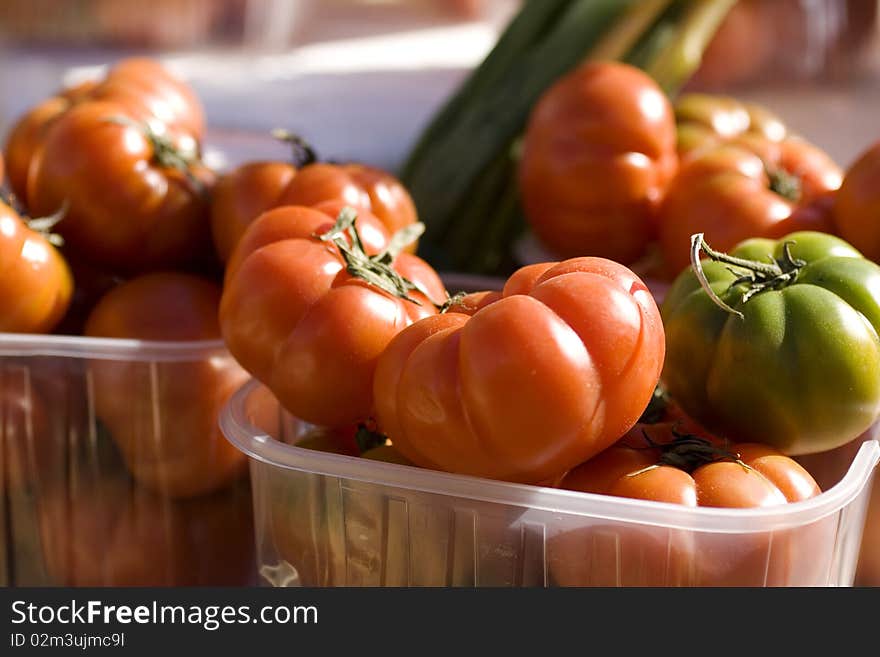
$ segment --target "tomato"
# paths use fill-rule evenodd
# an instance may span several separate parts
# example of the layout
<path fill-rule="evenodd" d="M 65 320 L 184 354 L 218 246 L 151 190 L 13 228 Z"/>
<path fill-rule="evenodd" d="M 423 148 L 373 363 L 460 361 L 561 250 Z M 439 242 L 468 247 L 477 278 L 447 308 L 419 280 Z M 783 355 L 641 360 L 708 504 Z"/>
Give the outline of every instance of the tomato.
<path fill-rule="evenodd" d="M 169 497 L 189 497 L 214 491 L 228 485 L 244 473 L 247 458 L 223 438 L 216 417 L 230 395 L 247 380 L 247 374 L 230 359 L 217 356 L 164 362 L 125 360 L 92 360 L 89 366 L 93 382 L 96 414 L 106 425 L 119 448 L 128 468 L 139 483 Z M 85 334 L 91 337 L 125 338 L 158 341 L 218 340 L 220 335 L 217 319 L 220 291 L 214 283 L 187 274 L 159 272 L 140 276 L 115 287 L 99 301 L 87 320 Z"/>
<path fill-rule="evenodd" d="M 108 71 L 103 79 L 85 82 L 62 91 L 38 104 L 21 117 L 11 129 L 5 147 L 10 169 L 10 183 L 13 190 L 27 207 L 31 204 L 29 178 L 33 161 L 40 149 L 50 127 L 70 109 L 79 103 L 94 100 L 111 101 L 125 108 L 126 115 L 142 122 L 159 122 L 176 134 L 199 139 L 203 136 L 205 128 L 204 110 L 194 92 L 156 61 L 146 58 L 129 58 L 120 61 Z"/>
<path fill-rule="evenodd" d="M 421 467 L 523 483 L 545 483 L 614 443 L 639 418 L 657 384 L 664 357 L 664 334 L 659 312 L 648 289 L 638 277 L 622 265 L 604 259 L 587 257 L 523 267 L 507 279 L 502 296 L 486 294 L 470 307 L 471 314 L 452 312 L 427 318 L 402 331 L 382 354 L 376 372 L 374 388 L 378 426 L 402 455 Z"/>
<path fill-rule="evenodd" d="M 526 130 L 518 176 L 524 211 L 532 228 L 543 243 L 561 256 L 596 255 L 629 264 L 643 255 L 653 235 L 656 210 L 677 167 L 674 118 L 671 106 L 663 92 L 649 76 L 634 67 L 613 62 L 587 63 L 561 79 L 544 94 L 533 111 Z"/>
<path fill-rule="evenodd" d="M 808 499 L 820 493 L 819 487 L 807 471 L 795 461 L 767 445 L 756 443 L 741 443 L 726 445 L 722 442 L 677 432 L 674 425 L 665 425 L 671 436 L 658 436 L 656 429 L 650 433 L 650 440 L 657 445 L 631 438 L 619 443 L 570 471 L 561 482 L 560 487 L 573 490 L 693 506 L 748 508 L 770 506 Z"/>
<path fill-rule="evenodd" d="M 550 570 L 555 584 L 570 586 L 602 585 L 635 586 L 774 586 L 819 581 L 808 555 L 822 562 L 815 550 L 829 528 L 822 524 L 792 531 L 735 535 L 626 524 L 597 523 L 558 533 L 548 543 Z M 680 433 L 672 423 L 642 425 L 643 435 L 631 435 L 568 473 L 559 486 L 564 489 L 695 507 L 751 508 L 776 506 L 808 499 L 821 493 L 811 475 L 793 460 L 764 444 L 730 443 L 711 437 Z"/>
<path fill-rule="evenodd" d="M 379 220 L 390 234 L 394 234 L 401 229 L 418 221 L 415 205 L 406 189 L 395 177 L 380 169 L 357 163 L 335 164 L 317 162 L 301 168 L 290 182 L 280 199 L 280 205 L 299 205 L 314 206 L 327 201 L 340 201 L 359 209 L 369 212 Z"/>
<path fill-rule="evenodd" d="M 45 568 L 53 586 L 240 586 L 254 584 L 254 550 L 250 492 L 245 485 L 211 495 L 185 500 L 167 500 L 122 478 L 108 475 L 77 480 L 73 486 L 48 489 L 42 493 L 38 506 L 38 519 Z"/>
<path fill-rule="evenodd" d="M 267 161 L 247 163 L 220 178 L 215 189 L 212 205 L 212 229 L 218 253 L 223 261 L 227 261 L 235 245 L 250 224 L 265 211 L 282 206 L 315 206 L 327 202 L 344 203 L 378 218 L 388 232 L 392 234 L 418 221 L 416 209 L 410 195 L 400 182 L 390 174 L 379 169 L 356 163 L 334 164 L 313 161 L 314 153 L 310 150 L 299 152 L 309 147 L 297 141 L 295 145 L 295 156 L 292 163 Z M 407 252 L 415 252 L 415 242 L 407 246 Z"/>
<path fill-rule="evenodd" d="M 702 289 L 694 270 L 683 271 L 669 291 L 662 307 L 666 329 L 667 355 L 662 381 L 686 412 L 716 434 L 748 442 L 766 442 L 790 456 L 823 451 L 848 443 L 870 426 L 880 414 L 880 301 L 875 292 L 880 286 L 880 268 L 839 238 L 820 233 L 799 232 L 775 241 L 767 239 L 746 240 L 728 255 L 703 250 L 713 259 L 700 265 L 712 290 L 729 309 L 722 308 Z M 739 280 L 739 273 L 752 276 L 755 281 Z"/>
<path fill-rule="evenodd" d="M 373 460 L 403 465 L 413 466 L 414 464 L 400 453 L 393 445 L 387 444 L 373 447 L 362 453 L 361 457 L 369 460 Z"/>
<path fill-rule="evenodd" d="M 729 88 L 733 85 L 752 82 L 766 71 L 768 58 L 773 54 L 775 40 L 774 23 L 767 14 L 774 3 L 769 3 L 764 0 L 741 0 L 733 5 L 703 53 L 698 70 L 688 82 L 688 87 L 694 87 L 714 89 Z"/>
<path fill-rule="evenodd" d="M 834 209 L 834 219 L 840 235 L 871 260 L 880 261 L 880 230 L 878 230 L 877 218 L 880 214 L 880 193 L 877 188 L 880 177 L 880 141 L 862 153 L 846 172 L 843 182 L 837 194 Z"/>
<path fill-rule="evenodd" d="M 692 92 L 684 94 L 678 98 L 674 106 L 677 134 L 677 150 L 682 161 L 688 161 L 722 144 L 734 144 L 761 154 L 770 147 L 766 142 L 781 143 L 789 136 L 788 129 L 781 119 L 765 107 L 741 101 L 733 97 Z"/>
<path fill-rule="evenodd" d="M 23 333 L 49 333 L 59 322 L 69 307 L 73 291 L 73 282 L 70 270 L 64 258 L 49 241 L 46 234 L 33 229 L 17 212 L 0 198 L 0 272 L 2 276 L 0 287 L 0 331 Z"/>
<path fill-rule="evenodd" d="M 294 165 L 282 162 L 249 162 L 218 178 L 213 191 L 211 206 L 211 219 L 212 233 L 216 250 L 221 260 L 227 262 L 236 244 L 251 222 L 264 212 L 280 205 L 280 197 L 297 171 Z"/>
<path fill-rule="evenodd" d="M 841 170 L 825 153 L 803 140 L 788 134 L 781 122 L 761 108 L 744 105 L 732 99 L 690 94 L 682 98 L 678 106 L 679 146 L 683 166 L 670 185 L 660 211 L 659 241 L 669 277 L 673 277 L 689 264 L 689 235 L 702 231 L 717 249 L 726 250 L 751 237 L 780 237 L 791 232 L 810 229 L 833 233 L 829 197 L 841 184 Z"/>
<path fill-rule="evenodd" d="M 27 190 L 29 173 L 32 161 L 42 142 L 49 127 L 77 102 L 83 99 L 94 88 L 95 82 L 86 82 L 71 88 L 66 89 L 36 105 L 16 121 L 8 133 L 5 148 L 5 154 L 8 164 L 9 185 L 23 204 L 28 205 Z"/>
<path fill-rule="evenodd" d="M 258 379 L 268 386 L 287 410 L 312 424 L 339 427 L 366 419 L 372 414 L 372 382 L 376 361 L 394 335 L 413 321 L 437 312 L 435 304 L 443 303 L 447 296 L 439 277 L 427 263 L 409 253 L 392 254 L 380 263 L 377 254 L 388 246 L 388 234 L 379 220 L 367 213 L 356 214 L 350 207 L 340 213 L 341 227 L 330 236 L 334 215 L 306 207 L 286 206 L 264 213 L 247 229 L 229 262 L 220 311 L 220 321 L 225 341 L 234 357 Z M 351 243 L 354 217 L 364 251 Z M 365 277 L 391 287 L 386 291 L 365 281 Z M 349 255 L 342 257 L 341 245 Z"/>
<path fill-rule="evenodd" d="M 212 255 L 206 187 L 211 184 L 211 174 L 191 159 L 193 144 L 185 141 L 173 143 L 143 125 L 130 122 L 123 107 L 109 102 L 88 102 L 74 107 L 51 127 L 32 166 L 28 196 L 33 212 L 48 214 L 66 209 L 58 230 L 73 251 L 81 253 L 95 264 L 126 272 L 196 264 L 210 259 Z"/>

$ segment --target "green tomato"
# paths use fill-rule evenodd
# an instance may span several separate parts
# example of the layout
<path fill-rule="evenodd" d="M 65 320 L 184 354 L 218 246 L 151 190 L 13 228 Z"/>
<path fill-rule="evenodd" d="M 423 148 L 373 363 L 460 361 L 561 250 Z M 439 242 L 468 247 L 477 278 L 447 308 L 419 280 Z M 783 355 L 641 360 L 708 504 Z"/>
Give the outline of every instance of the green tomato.
<path fill-rule="evenodd" d="M 871 426 L 880 415 L 880 268 L 841 239 L 821 233 L 799 231 L 780 240 L 754 239 L 743 242 L 729 255 L 765 264 L 776 262 L 784 270 L 797 270 L 789 279 L 773 279 L 773 284 L 755 292 L 752 282 L 736 282 L 748 269 L 718 261 L 702 260 L 702 267 L 708 286 L 733 312 L 725 309 L 705 291 L 692 268 L 681 273 L 661 306 L 668 346 L 662 379 L 670 394 L 684 410 L 711 431 L 738 442 L 762 442 L 792 456 L 829 450 L 851 441 Z M 785 243 L 790 245 L 791 260 L 785 259 Z"/>

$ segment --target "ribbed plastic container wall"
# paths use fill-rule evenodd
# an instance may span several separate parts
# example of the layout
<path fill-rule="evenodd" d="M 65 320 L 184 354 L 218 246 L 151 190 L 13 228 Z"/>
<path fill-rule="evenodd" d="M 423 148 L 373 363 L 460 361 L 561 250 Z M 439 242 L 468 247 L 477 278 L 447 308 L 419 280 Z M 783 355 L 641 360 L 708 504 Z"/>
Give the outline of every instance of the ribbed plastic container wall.
<path fill-rule="evenodd" d="M 255 583 L 252 510 L 246 458 L 225 441 L 216 423 L 221 407 L 248 378 L 219 342 L 160 343 L 123 340 L 0 334 L 0 584 L 9 586 L 240 585 Z"/>
<path fill-rule="evenodd" d="M 295 443 L 310 433 L 310 427 L 286 414 L 266 388 L 252 381 L 235 394 L 221 416 L 221 426 L 228 439 L 250 457 L 260 583 L 281 586 L 845 586 L 853 582 L 869 491 L 880 452 L 880 443 L 870 439 L 859 448 L 842 479 L 815 499 L 761 510 L 692 508 L 484 480 L 299 448 Z"/>

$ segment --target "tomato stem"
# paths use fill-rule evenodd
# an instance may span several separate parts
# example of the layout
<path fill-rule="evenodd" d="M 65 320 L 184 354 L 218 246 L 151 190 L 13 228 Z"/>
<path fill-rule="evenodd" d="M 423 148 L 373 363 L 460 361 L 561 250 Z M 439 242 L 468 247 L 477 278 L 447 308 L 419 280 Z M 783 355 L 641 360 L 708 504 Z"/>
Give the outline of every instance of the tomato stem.
<path fill-rule="evenodd" d="M 706 438 L 692 434 L 681 433 L 674 428 L 671 431 L 674 439 L 668 443 L 656 443 L 643 428 L 642 433 L 650 448 L 657 450 L 661 453 L 657 463 L 653 465 L 633 473 L 629 476 L 634 476 L 660 465 L 668 465 L 682 470 L 690 474 L 701 466 L 722 461 L 731 461 L 751 470 L 750 466 L 743 462 L 739 454 L 714 444 Z"/>
<path fill-rule="evenodd" d="M 799 202 L 802 192 L 801 180 L 802 179 L 780 168 L 766 171 L 770 182 L 769 186 L 770 190 L 778 194 L 790 202 Z"/>
<path fill-rule="evenodd" d="M 302 137 L 288 130 L 281 128 L 275 128 L 271 133 L 272 137 L 289 145 L 292 149 L 291 163 L 298 169 L 320 161 L 320 159 L 314 147 Z"/>
<path fill-rule="evenodd" d="M 134 128 L 138 130 L 150 144 L 153 150 L 153 161 L 162 167 L 175 169 L 183 173 L 193 189 L 202 196 L 206 195 L 207 191 L 204 184 L 193 174 L 193 168 L 201 163 L 198 153 L 193 149 L 185 149 L 168 137 L 162 124 L 149 122 L 139 122 L 124 116 L 117 116 L 106 119 L 108 122 Z"/>
<path fill-rule="evenodd" d="M 54 213 L 45 217 L 31 218 L 24 209 L 16 196 L 11 192 L 6 192 L 0 188 L 0 201 L 8 206 L 19 215 L 28 228 L 40 234 L 53 246 L 60 247 L 64 245 L 64 241 L 61 235 L 51 231 L 65 216 L 69 208 L 69 201 L 65 200 L 59 209 Z"/>
<path fill-rule="evenodd" d="M 705 240 L 703 232 L 691 235 L 691 260 L 692 268 L 702 288 L 714 303 L 726 311 L 743 319 L 743 313 L 734 309 L 724 302 L 712 288 L 703 270 L 699 253 L 704 253 L 713 261 L 730 265 L 729 270 L 739 277 L 728 287 L 746 284 L 747 288 L 740 301 L 745 303 L 756 294 L 769 289 L 778 289 L 794 282 L 801 268 L 807 264 L 804 260 L 794 258 L 791 252 L 792 242 L 786 242 L 783 246 L 783 256 L 779 259 L 768 255 L 769 263 L 735 257 L 712 249 Z"/>
<path fill-rule="evenodd" d="M 366 252 L 361 238 L 356 226 L 357 212 L 354 208 L 347 206 L 342 209 L 334 225 L 327 232 L 315 236 L 322 241 L 334 244 L 339 251 L 346 265 L 346 269 L 351 276 L 361 279 L 391 295 L 418 305 L 422 304 L 408 294 L 413 291 L 420 292 L 430 299 L 429 295 L 423 287 L 398 273 L 392 266 L 397 257 L 404 248 L 418 238 L 424 230 L 424 224 L 415 224 L 402 229 L 392 237 L 385 249 L 377 255 L 369 256 Z"/>

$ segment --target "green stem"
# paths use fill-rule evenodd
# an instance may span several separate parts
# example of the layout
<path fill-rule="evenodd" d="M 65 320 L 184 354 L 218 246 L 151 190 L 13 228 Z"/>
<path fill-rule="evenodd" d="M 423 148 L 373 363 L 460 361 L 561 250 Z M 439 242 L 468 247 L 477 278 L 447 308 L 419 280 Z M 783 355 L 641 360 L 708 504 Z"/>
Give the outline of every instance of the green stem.
<path fill-rule="evenodd" d="M 706 254 L 710 260 L 728 265 L 741 271 L 730 270 L 739 277 L 731 283 L 730 287 L 746 283 L 748 287 L 740 302 L 745 303 L 754 295 L 765 290 L 779 288 L 792 283 L 796 280 L 799 270 L 807 264 L 804 260 L 794 258 L 791 252 L 792 242 L 786 242 L 783 246 L 783 257 L 776 259 L 771 256 L 768 263 L 736 257 L 712 249 L 705 240 L 703 232 L 691 236 L 691 249 L 690 256 L 692 268 L 702 288 L 714 303 L 724 310 L 743 319 L 743 313 L 729 306 L 712 289 L 703 269 L 700 257 L 701 252 Z"/>

